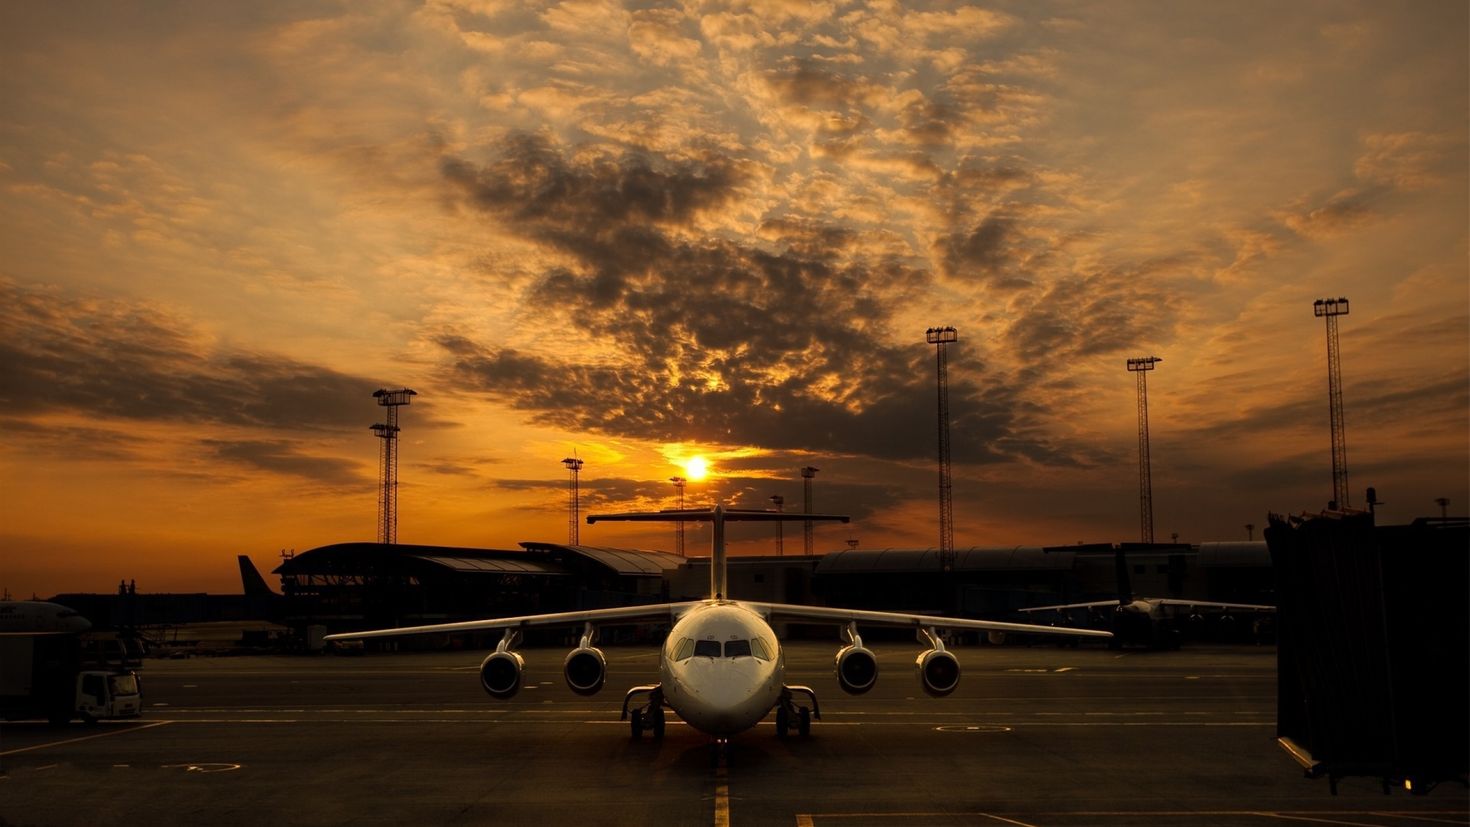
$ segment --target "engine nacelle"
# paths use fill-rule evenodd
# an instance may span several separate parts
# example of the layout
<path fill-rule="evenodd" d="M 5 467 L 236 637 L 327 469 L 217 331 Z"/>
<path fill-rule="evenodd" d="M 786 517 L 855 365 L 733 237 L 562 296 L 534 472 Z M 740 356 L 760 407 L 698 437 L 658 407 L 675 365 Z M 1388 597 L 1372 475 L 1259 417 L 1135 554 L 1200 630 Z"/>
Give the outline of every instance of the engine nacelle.
<path fill-rule="evenodd" d="M 591 647 L 578 647 L 569 653 L 564 662 L 564 677 L 569 688 L 576 694 L 586 696 L 596 694 L 604 684 L 606 676 L 606 660 L 604 654 L 599 649 Z"/>
<path fill-rule="evenodd" d="M 849 694 L 856 695 L 865 693 L 875 686 L 878 675 L 878 665 L 874 653 L 859 644 L 845 646 L 837 652 L 835 663 L 836 676 L 841 689 Z"/>
<path fill-rule="evenodd" d="M 956 657 L 945 649 L 930 649 L 921 653 L 915 661 L 921 685 L 925 692 L 934 697 L 943 697 L 952 693 L 957 687 L 961 675 L 960 665 Z"/>
<path fill-rule="evenodd" d="M 479 672 L 482 686 L 489 695 L 502 700 L 512 698 L 522 687 L 524 671 L 524 661 L 520 654 L 510 650 L 500 650 L 490 655 L 482 662 Z"/>

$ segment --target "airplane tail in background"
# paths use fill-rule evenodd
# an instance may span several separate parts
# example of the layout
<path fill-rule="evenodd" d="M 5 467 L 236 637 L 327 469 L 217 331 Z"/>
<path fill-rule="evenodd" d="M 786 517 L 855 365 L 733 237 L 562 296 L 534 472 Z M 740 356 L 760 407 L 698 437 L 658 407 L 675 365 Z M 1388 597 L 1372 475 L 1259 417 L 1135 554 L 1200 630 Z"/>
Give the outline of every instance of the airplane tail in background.
<path fill-rule="evenodd" d="M 1133 597 L 1129 567 L 1125 552 L 1120 547 L 1115 550 L 1115 572 L 1118 591 L 1119 605 L 1127 605 L 1133 602 Z"/>
<path fill-rule="evenodd" d="M 279 597 L 279 595 L 272 591 L 249 557 L 245 555 L 238 555 L 238 561 L 243 587 L 243 593 L 248 597 Z"/>
<path fill-rule="evenodd" d="M 726 509 L 722 504 L 706 509 L 669 509 L 653 512 L 633 512 L 604 515 L 588 515 L 587 522 L 591 524 L 602 521 L 713 522 L 710 596 L 719 599 L 728 598 L 724 523 L 732 521 L 759 521 L 764 522 L 834 520 L 846 523 L 851 519 L 845 515 L 814 514 L 745 509 Z"/>

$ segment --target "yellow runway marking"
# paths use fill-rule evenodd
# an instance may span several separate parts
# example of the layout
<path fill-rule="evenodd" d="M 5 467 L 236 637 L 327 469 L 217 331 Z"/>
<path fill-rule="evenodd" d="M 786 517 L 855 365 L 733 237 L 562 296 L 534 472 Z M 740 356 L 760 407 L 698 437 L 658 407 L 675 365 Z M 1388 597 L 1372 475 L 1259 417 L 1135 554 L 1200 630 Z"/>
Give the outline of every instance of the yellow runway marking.
<path fill-rule="evenodd" d="M 74 738 L 0 752 L 0 756 L 8 756 L 68 744 L 91 740 L 150 729 L 170 723 L 170 721 L 158 721 L 139 726 Z"/>
<path fill-rule="evenodd" d="M 728 773 L 727 768 L 722 761 L 716 772 L 715 804 L 714 813 L 714 827 L 729 827 L 730 820 L 729 805 Z"/>

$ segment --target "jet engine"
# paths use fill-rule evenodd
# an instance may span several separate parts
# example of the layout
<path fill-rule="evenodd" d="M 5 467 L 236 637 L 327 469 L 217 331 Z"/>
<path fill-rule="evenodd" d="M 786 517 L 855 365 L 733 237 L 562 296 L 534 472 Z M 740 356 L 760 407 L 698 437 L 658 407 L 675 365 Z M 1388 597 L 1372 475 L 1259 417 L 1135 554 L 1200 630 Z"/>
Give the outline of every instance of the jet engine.
<path fill-rule="evenodd" d="M 875 685 L 878 675 L 878 666 L 874 653 L 864 647 L 862 639 L 857 632 L 855 623 L 848 623 L 842 630 L 841 636 L 846 645 L 838 651 L 835 661 L 836 676 L 840 687 L 849 694 L 856 695 L 866 693 Z"/>
<path fill-rule="evenodd" d="M 587 696 L 597 693 L 603 687 L 606 676 L 606 658 L 601 650 L 588 646 L 573 649 L 567 656 L 564 662 L 564 677 L 569 688 L 576 694 Z"/>
<path fill-rule="evenodd" d="M 931 628 L 921 628 L 918 632 L 919 642 L 928 644 L 930 648 L 920 653 L 916 660 L 916 666 L 921 686 L 928 695 L 935 697 L 943 697 L 952 693 L 957 687 L 961 672 L 960 665 L 956 657 L 946 649 L 942 640 Z"/>
<path fill-rule="evenodd" d="M 520 654 L 506 649 L 501 649 L 487 657 L 482 663 L 479 671 L 482 687 L 493 697 L 504 700 L 513 697 L 521 689 L 524 672 L 524 661 Z"/>
<path fill-rule="evenodd" d="M 857 695 L 865 693 L 875 686 L 878 675 L 878 666 L 874 653 L 862 646 L 860 642 L 854 645 L 848 645 L 838 651 L 835 662 L 836 674 L 839 685 L 847 694 Z"/>

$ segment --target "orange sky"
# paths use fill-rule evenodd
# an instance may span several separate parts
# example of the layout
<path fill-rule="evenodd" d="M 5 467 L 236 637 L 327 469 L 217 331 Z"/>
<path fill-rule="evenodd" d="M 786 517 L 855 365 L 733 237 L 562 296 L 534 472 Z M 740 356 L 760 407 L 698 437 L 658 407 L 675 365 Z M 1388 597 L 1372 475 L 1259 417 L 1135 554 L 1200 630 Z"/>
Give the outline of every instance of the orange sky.
<path fill-rule="evenodd" d="M 688 489 L 690 502 L 801 506 L 800 466 L 817 465 L 816 508 L 853 514 L 853 525 L 818 528 L 818 550 L 937 543 L 933 324 L 959 328 L 949 356 L 957 545 L 1135 540 L 1138 534 L 1135 392 L 1127 357 L 1163 356 L 1149 380 L 1156 536 L 1198 541 L 1242 538 L 1269 513 L 1320 509 L 1331 495 L 1324 336 L 1313 299 L 1350 297 L 1340 335 L 1352 501 L 1375 485 L 1388 523 L 1470 506 L 1470 278 L 1467 274 L 1467 11 L 1464 2 L 834 4 L 768 2 L 627 8 L 611 3 L 425 2 L 0 4 L 0 273 L 5 454 L 0 585 L 17 597 L 110 588 L 130 577 L 145 591 L 236 591 L 235 554 L 272 566 L 280 550 L 375 538 L 377 387 L 410 386 L 420 394 L 402 413 L 399 541 L 496 547 L 567 537 L 564 456 L 579 455 L 585 511 L 671 506 L 682 459 L 708 456 L 715 474 Z M 672 528 L 611 524 L 581 528 L 583 543 L 670 548 Z M 739 529 L 744 551 L 770 551 L 772 528 Z"/>

